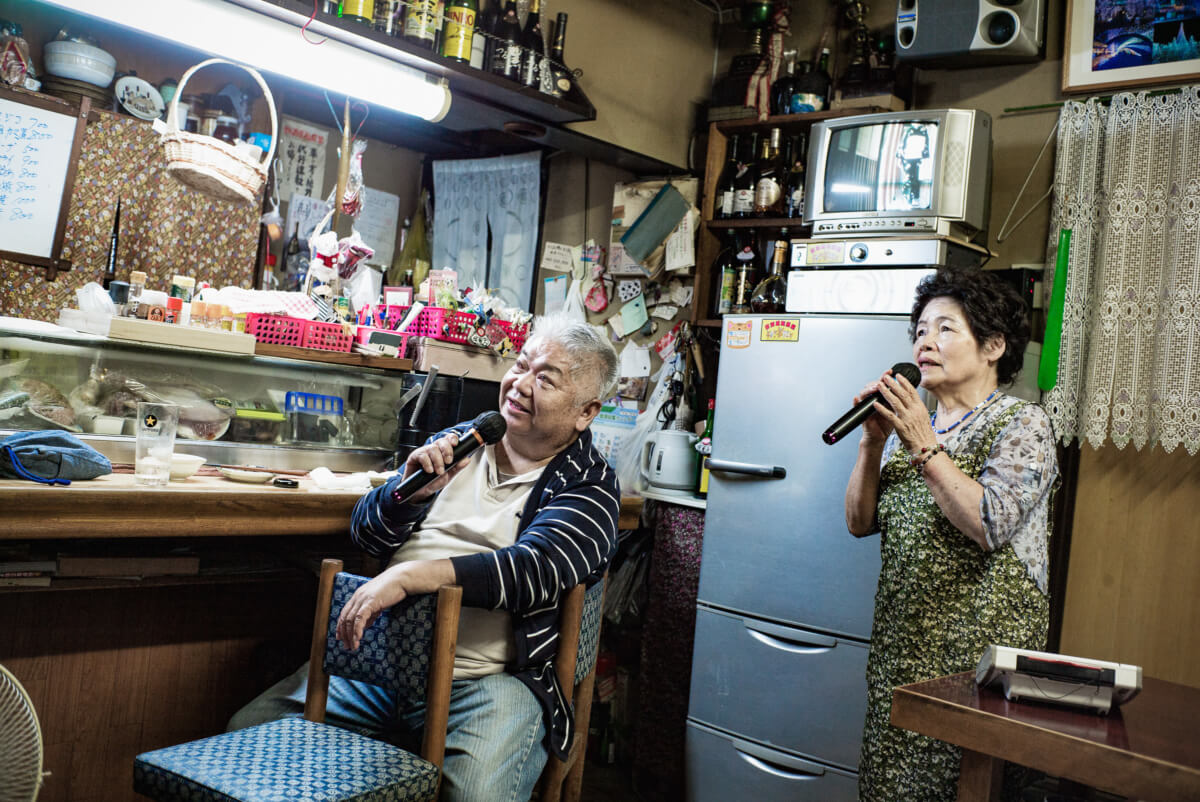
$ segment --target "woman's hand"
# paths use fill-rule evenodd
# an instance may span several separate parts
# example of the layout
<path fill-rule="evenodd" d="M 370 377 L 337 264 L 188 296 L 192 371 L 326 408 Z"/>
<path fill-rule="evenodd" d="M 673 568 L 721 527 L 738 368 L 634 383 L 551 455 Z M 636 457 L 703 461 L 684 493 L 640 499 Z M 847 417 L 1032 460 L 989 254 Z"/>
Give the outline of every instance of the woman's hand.
<path fill-rule="evenodd" d="M 437 474 L 438 478 L 414 493 L 406 501 L 413 503 L 421 503 L 434 495 L 447 485 L 452 478 L 469 464 L 469 457 L 452 466 L 454 450 L 459 441 L 458 434 L 451 432 L 445 436 L 413 450 L 406 459 L 404 477 L 412 476 L 414 470 Z"/>
<path fill-rule="evenodd" d="M 894 429 L 901 442 L 911 454 L 917 454 L 924 448 L 933 448 L 938 444 L 931 423 L 928 409 L 918 394 L 917 389 L 902 376 L 891 375 L 889 370 L 877 384 L 880 394 L 890 408 L 877 408 L 877 414 L 866 420 L 864 427 L 875 419 L 886 421 L 889 430 Z"/>
<path fill-rule="evenodd" d="M 404 583 L 403 570 L 404 564 L 399 564 L 380 574 L 358 588 L 347 603 L 343 607 L 336 626 L 337 638 L 350 649 L 355 650 L 359 647 L 362 634 L 378 617 L 383 610 L 398 603 L 408 596 L 408 592 Z"/>
<path fill-rule="evenodd" d="M 864 444 L 877 446 L 881 448 L 893 429 L 893 423 L 878 413 L 878 407 L 875 414 L 866 418 L 862 425 Z M 852 405 L 856 406 L 864 399 L 880 390 L 880 386 L 883 380 L 889 374 L 885 373 L 880 380 L 872 381 L 857 395 L 853 399 Z"/>

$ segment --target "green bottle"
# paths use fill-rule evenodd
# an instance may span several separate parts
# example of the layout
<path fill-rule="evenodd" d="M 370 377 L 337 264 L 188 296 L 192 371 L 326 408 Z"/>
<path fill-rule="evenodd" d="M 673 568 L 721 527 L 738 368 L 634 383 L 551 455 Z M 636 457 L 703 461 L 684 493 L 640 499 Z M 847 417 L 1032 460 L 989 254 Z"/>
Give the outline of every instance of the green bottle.
<path fill-rule="evenodd" d="M 715 409 L 715 399 L 709 399 L 707 416 L 705 429 L 698 444 L 700 450 L 700 459 L 698 463 L 697 495 L 702 498 L 707 498 L 710 473 L 708 465 L 711 454 Z"/>
<path fill-rule="evenodd" d="M 478 0 L 449 0 L 444 7 L 444 21 L 442 30 L 440 55 L 448 59 L 462 63 L 470 63 L 478 11 Z"/>

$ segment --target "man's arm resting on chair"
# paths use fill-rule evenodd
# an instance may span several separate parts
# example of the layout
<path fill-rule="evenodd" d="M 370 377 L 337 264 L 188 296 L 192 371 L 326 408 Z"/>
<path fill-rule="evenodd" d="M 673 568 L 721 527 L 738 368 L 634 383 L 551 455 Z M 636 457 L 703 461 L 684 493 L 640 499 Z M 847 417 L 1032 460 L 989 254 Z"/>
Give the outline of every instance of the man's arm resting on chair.
<path fill-rule="evenodd" d="M 343 608 L 337 624 L 337 637 L 351 649 L 357 649 L 364 630 L 370 626 L 383 610 L 397 604 L 409 595 L 436 592 L 441 586 L 456 583 L 455 569 L 449 559 L 404 561 L 390 567 L 360 587 Z"/>

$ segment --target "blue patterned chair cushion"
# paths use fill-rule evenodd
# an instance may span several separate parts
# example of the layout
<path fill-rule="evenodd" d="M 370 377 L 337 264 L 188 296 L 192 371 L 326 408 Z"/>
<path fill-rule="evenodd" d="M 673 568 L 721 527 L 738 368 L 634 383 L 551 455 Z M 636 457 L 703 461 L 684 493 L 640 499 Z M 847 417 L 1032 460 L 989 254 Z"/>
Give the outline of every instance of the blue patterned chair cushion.
<path fill-rule="evenodd" d="M 430 762 L 389 744 L 335 727 L 294 717 L 138 755 L 134 767 L 134 790 L 154 800 L 253 800 L 257 802 L 330 802 L 337 799 L 358 802 L 393 802 L 435 799 L 440 770 Z"/>
<path fill-rule="evenodd" d="M 327 673 L 376 685 L 394 692 L 403 703 L 424 702 L 426 694 L 426 680 L 430 666 L 436 609 L 437 594 L 423 594 L 409 597 L 381 614 L 364 633 L 358 650 L 350 651 L 336 638 L 336 623 L 342 609 L 357 588 L 366 582 L 366 578 L 342 572 L 335 577 L 323 665 Z"/>
<path fill-rule="evenodd" d="M 589 674 L 595 664 L 602 617 L 602 600 L 606 582 L 602 579 L 586 590 L 581 619 L 578 651 L 574 681 L 577 685 Z"/>

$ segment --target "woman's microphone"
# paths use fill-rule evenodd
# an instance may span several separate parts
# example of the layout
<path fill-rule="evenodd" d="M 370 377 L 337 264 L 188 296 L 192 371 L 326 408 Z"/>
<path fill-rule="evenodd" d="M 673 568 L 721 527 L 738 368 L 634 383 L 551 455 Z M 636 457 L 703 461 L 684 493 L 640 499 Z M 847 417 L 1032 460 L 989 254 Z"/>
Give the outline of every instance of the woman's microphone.
<path fill-rule="evenodd" d="M 831 445 L 841 440 L 853 430 L 863 423 L 869 416 L 875 412 L 874 403 L 877 401 L 890 408 L 878 390 L 863 398 L 860 402 L 828 428 L 822 435 L 822 440 L 827 444 Z M 905 377 L 912 386 L 917 387 L 922 379 L 919 368 L 911 363 L 896 363 L 891 369 L 891 373 Z"/>

